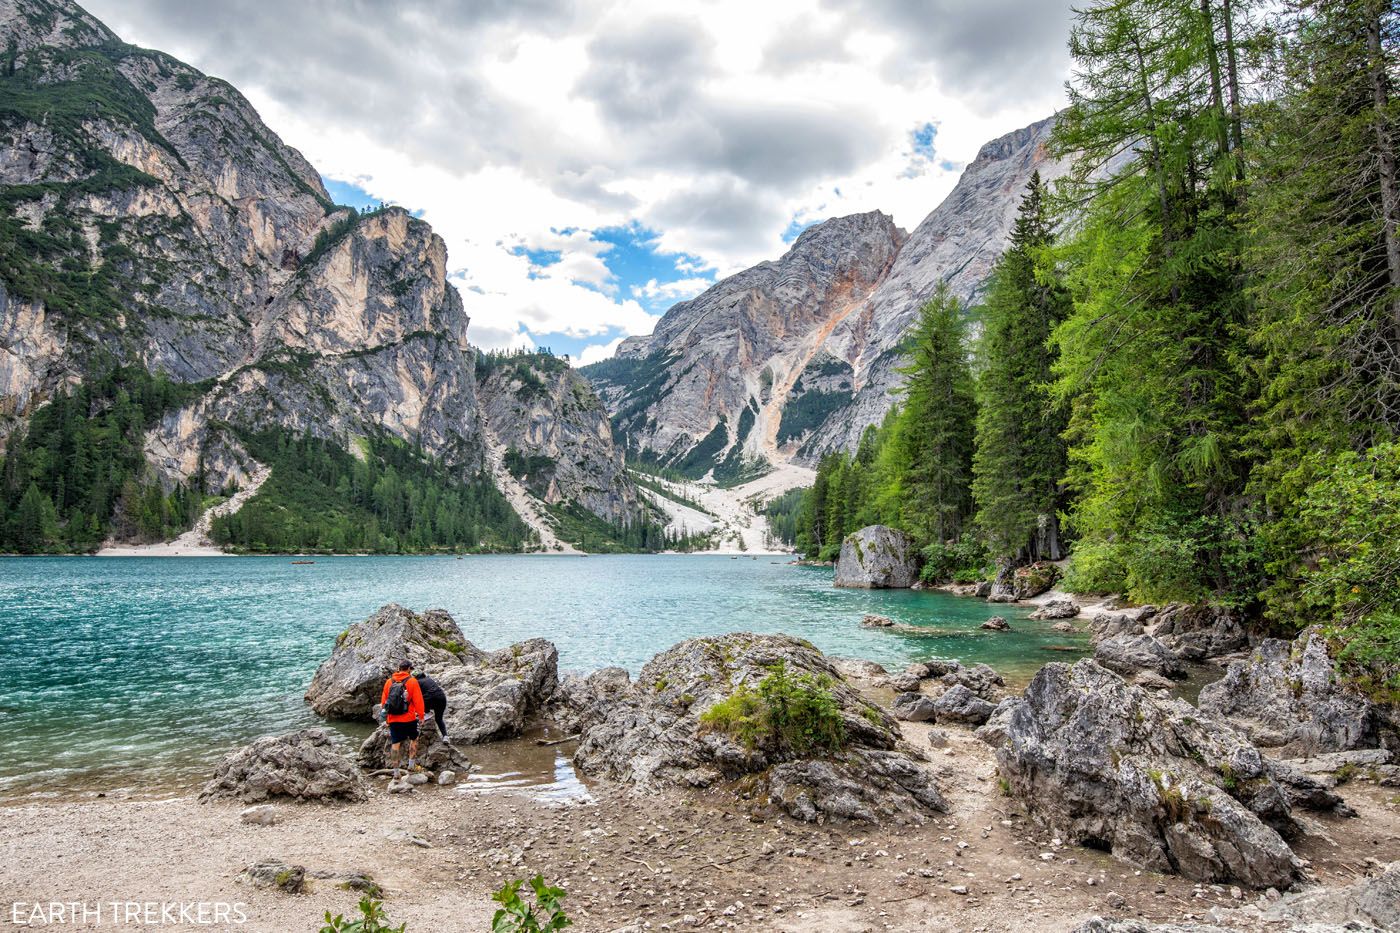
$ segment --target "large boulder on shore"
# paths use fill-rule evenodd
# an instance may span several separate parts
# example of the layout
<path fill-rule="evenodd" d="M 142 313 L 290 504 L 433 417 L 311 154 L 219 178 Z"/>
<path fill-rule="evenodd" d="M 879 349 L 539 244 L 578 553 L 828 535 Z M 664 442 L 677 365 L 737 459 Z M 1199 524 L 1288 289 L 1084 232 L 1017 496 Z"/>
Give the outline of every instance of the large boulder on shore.
<path fill-rule="evenodd" d="M 450 743 L 444 740 L 438 730 L 435 718 L 429 714 L 420 727 L 420 735 L 415 763 L 430 773 L 449 771 L 464 773 L 471 768 L 469 760 Z M 361 767 L 368 771 L 375 771 L 389 768 L 392 764 L 390 757 L 390 735 L 387 725 L 381 723 L 371 735 L 365 739 L 359 750 L 357 759 Z"/>
<path fill-rule="evenodd" d="M 416 670 L 457 661 L 456 655 L 468 642 L 453 618 L 445 610 L 432 610 L 418 613 L 390 602 L 367 619 L 353 624 L 338 636 L 330 656 L 317 670 L 304 696 L 317 714 L 329 718 L 370 720 L 373 707 L 379 703 L 383 684 L 404 659 L 410 661 Z"/>
<path fill-rule="evenodd" d="M 1140 671 L 1150 671 L 1167 678 L 1184 679 L 1186 675 L 1186 668 L 1162 642 L 1147 634 L 1120 634 L 1100 642 L 1095 649 L 1094 659 L 1100 664 L 1121 675 L 1130 676 Z"/>
<path fill-rule="evenodd" d="M 1258 643 L 1247 660 L 1231 662 L 1223 678 L 1203 688 L 1198 702 L 1202 711 L 1229 721 L 1245 731 L 1260 746 L 1282 748 L 1284 757 L 1302 757 L 1320 753 L 1375 747 L 1381 743 L 1381 721 L 1374 706 L 1364 697 L 1343 686 L 1323 636 L 1310 630 L 1291 642 L 1271 638 Z"/>
<path fill-rule="evenodd" d="M 426 670 L 445 690 L 448 700 L 445 718 L 450 738 L 454 744 L 471 744 L 516 736 L 524 732 L 542 711 L 558 685 L 558 651 L 552 643 L 544 639 L 532 639 L 492 652 L 484 651 L 467 642 L 458 654 L 456 663 L 430 666 Z"/>
<path fill-rule="evenodd" d="M 631 689 L 632 683 L 629 673 L 623 668 L 614 666 L 600 669 L 585 676 L 573 674 L 563 677 L 549 702 L 547 712 L 556 725 L 567 734 L 579 734 L 601 721 L 611 707 Z"/>
<path fill-rule="evenodd" d="M 839 587 L 870 588 L 909 588 L 918 580 L 918 555 L 914 539 L 903 531 L 881 525 L 871 525 L 852 533 L 844 539 L 836 567 L 834 584 Z"/>
<path fill-rule="evenodd" d="M 632 686 L 599 721 L 584 732 L 574 762 L 583 773 L 627 783 L 638 789 L 707 788 L 728 783 L 758 811 L 780 811 L 804 821 L 838 818 L 867 822 L 921 822 L 931 810 L 947 810 L 931 773 L 920 764 L 922 754 L 901 743 L 896 725 L 885 712 L 864 699 L 819 651 L 807 642 L 786 635 L 735 634 L 687 640 L 651 659 Z M 830 745 L 795 746 L 789 734 L 774 728 L 773 710 L 757 688 L 779 665 L 790 686 L 813 698 L 827 711 L 820 721 L 829 735 L 833 718 L 841 740 Z M 727 719 L 715 713 L 726 710 L 732 714 Z"/>
<path fill-rule="evenodd" d="M 1152 615 L 1146 623 L 1146 632 L 1161 641 L 1179 658 L 1189 661 L 1198 661 L 1215 658 L 1245 649 L 1249 646 L 1249 638 L 1239 612 L 1228 608 L 1203 603 L 1191 605 L 1171 605 Z"/>
<path fill-rule="evenodd" d="M 999 772 L 1034 820 L 1076 844 L 1102 849 L 1151 870 L 1180 873 L 1197 880 L 1286 889 L 1298 878 L 1299 864 L 1282 837 L 1299 832 L 1285 788 L 1275 778 L 1269 761 L 1237 731 L 1203 715 L 1184 701 L 1159 702 L 1090 659 L 1071 666 L 1055 662 L 1042 668 L 1006 720 L 1004 744 L 997 751 Z M 1314 802 L 1331 808 L 1341 802 L 1332 794 Z"/>
<path fill-rule="evenodd" d="M 323 729 L 305 729 L 284 735 L 263 737 L 227 755 L 218 766 L 213 777 L 200 792 L 200 800 L 237 799 L 247 803 L 258 803 L 275 798 L 290 798 L 298 802 L 343 800 L 360 803 L 368 798 L 368 783 L 358 767 L 340 751 L 333 737 Z"/>
<path fill-rule="evenodd" d="M 1047 592 L 1060 578 L 1059 567 L 1050 562 L 1040 561 L 1030 564 L 1016 567 L 1006 566 L 1001 568 L 991 586 L 987 597 L 990 602 L 999 603 L 1006 603 L 1029 599 Z"/>

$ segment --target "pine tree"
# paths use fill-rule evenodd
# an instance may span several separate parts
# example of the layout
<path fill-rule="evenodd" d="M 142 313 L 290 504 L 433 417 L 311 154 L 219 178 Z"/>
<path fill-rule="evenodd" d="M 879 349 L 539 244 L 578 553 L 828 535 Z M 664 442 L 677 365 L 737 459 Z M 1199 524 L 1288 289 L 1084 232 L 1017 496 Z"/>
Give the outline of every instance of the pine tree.
<path fill-rule="evenodd" d="M 54 508 L 48 497 L 41 492 L 36 484 L 31 482 L 20 500 L 16 516 L 16 526 L 14 536 L 15 547 L 18 552 L 24 554 L 40 553 L 48 549 L 54 524 Z"/>
<path fill-rule="evenodd" d="M 1065 442 L 1061 436 L 1067 424 L 1063 409 L 1052 404 L 1048 389 L 1054 357 L 1048 338 L 1068 312 L 1068 296 L 1051 272 L 1037 273 L 1037 262 L 1052 240 L 1045 204 L 1045 189 L 1038 171 L 1033 174 L 1010 237 L 1009 248 L 995 266 L 982 312 L 973 488 L 977 523 L 994 558 L 1001 562 L 1045 559 L 1058 560 L 1064 556 L 1058 517 L 1062 504 L 1061 483 L 1066 464 Z"/>
<path fill-rule="evenodd" d="M 907 377 L 902 410 L 896 422 L 893 443 L 898 445 L 908 469 L 902 483 L 900 509 L 904 527 L 925 542 L 944 542 L 958 538 L 970 513 L 974 423 L 976 412 L 963 305 L 941 285 L 933 297 L 923 305 L 911 336 L 910 363 L 899 371 Z"/>

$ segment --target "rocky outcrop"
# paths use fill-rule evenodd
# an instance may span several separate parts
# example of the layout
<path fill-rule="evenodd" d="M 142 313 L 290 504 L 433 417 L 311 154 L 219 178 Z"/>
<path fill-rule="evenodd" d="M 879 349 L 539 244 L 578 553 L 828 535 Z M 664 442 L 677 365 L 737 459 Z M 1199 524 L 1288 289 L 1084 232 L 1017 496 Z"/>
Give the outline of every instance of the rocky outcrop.
<path fill-rule="evenodd" d="M 995 704 L 979 697 L 963 684 L 955 684 L 944 691 L 933 704 L 939 722 L 949 722 L 972 726 L 981 726 L 987 722 L 996 708 Z"/>
<path fill-rule="evenodd" d="M 1041 669 L 1009 715 L 1005 741 L 997 751 L 999 770 L 1014 795 L 1038 822 L 1075 843 L 1105 850 L 1151 870 L 1176 872 L 1202 881 L 1236 881 L 1250 886 L 1288 888 L 1298 877 L 1298 864 L 1282 836 L 1298 832 L 1285 791 L 1272 774 L 1267 760 L 1235 730 L 1207 717 L 1182 701 L 1159 703 L 1092 660 L 1069 665 L 1054 663 Z"/>
<path fill-rule="evenodd" d="M 985 630 L 996 631 L 1010 631 L 1011 627 L 1008 621 L 1002 616 L 993 616 L 981 624 L 980 628 Z"/>
<path fill-rule="evenodd" d="M 600 722 L 615 703 L 628 693 L 632 686 L 630 674 L 622 667 L 608 667 L 592 672 L 586 676 L 570 675 L 562 678 L 548 705 L 548 716 L 567 734 L 580 734 Z"/>
<path fill-rule="evenodd" d="M 1094 658 L 1100 664 L 1124 676 L 1131 676 L 1139 671 L 1147 670 L 1168 678 L 1185 679 L 1187 669 L 1162 642 L 1146 634 L 1119 634 L 1098 643 L 1095 649 Z"/>
<path fill-rule="evenodd" d="M 307 729 L 283 735 L 263 737 L 225 757 L 200 793 L 200 800 L 233 798 L 248 803 L 258 803 L 277 798 L 289 798 L 297 802 L 362 801 L 368 798 L 368 784 L 358 767 L 339 750 L 330 733 L 320 729 Z"/>
<path fill-rule="evenodd" d="M 861 529 L 847 536 L 842 544 L 835 572 L 834 584 L 839 587 L 872 588 L 909 588 L 918 578 L 918 556 L 914 540 L 905 532 L 882 525 L 873 525 Z"/>
<path fill-rule="evenodd" d="M 1005 683 L 1001 675 L 988 665 L 981 663 L 968 667 L 957 661 L 938 659 L 910 666 L 910 672 L 915 673 L 922 680 L 930 680 L 930 691 L 936 694 L 960 685 L 978 697 L 994 704 L 1003 699 Z"/>
<path fill-rule="evenodd" d="M 1199 701 L 1202 712 L 1225 719 L 1244 729 L 1257 745 L 1281 749 L 1284 756 L 1300 757 L 1326 752 L 1375 747 L 1383 740 L 1376 708 L 1366 699 L 1343 686 L 1323 636 L 1310 630 L 1291 643 L 1277 639 L 1262 640 L 1252 651 L 1247 660 L 1231 662 L 1223 678 L 1202 689 Z"/>
<path fill-rule="evenodd" d="M 1145 625 L 1145 631 L 1165 644 L 1177 657 L 1187 661 L 1198 661 L 1220 657 L 1247 648 L 1249 644 L 1249 636 L 1238 613 L 1231 609 L 1204 604 L 1169 606 L 1150 616 Z"/>
<path fill-rule="evenodd" d="M 471 766 L 466 756 L 448 742 L 442 739 L 433 716 L 428 715 L 420 726 L 420 736 L 415 764 L 430 774 L 467 772 Z M 381 723 L 376 729 L 362 744 L 358 752 L 357 759 L 361 767 L 372 772 L 392 767 L 389 729 Z M 407 750 L 401 749 L 405 756 Z"/>
<path fill-rule="evenodd" d="M 493 652 L 486 652 L 466 642 L 453 663 L 427 666 L 427 672 L 437 680 L 447 694 L 448 702 L 445 720 L 453 744 L 471 744 L 516 736 L 524 732 L 543 710 L 558 685 L 557 669 L 558 653 L 554 645 L 545 639 L 531 639 Z"/>
<path fill-rule="evenodd" d="M 379 703 L 385 681 L 407 659 L 418 669 L 458 663 L 458 653 L 466 650 L 469 643 L 451 615 L 442 610 L 429 610 L 419 614 L 393 603 L 384 606 L 366 620 L 352 624 L 337 639 L 331 655 L 317 670 L 304 696 L 317 714 L 325 717 L 369 720 L 374 707 Z"/>
<path fill-rule="evenodd" d="M 1037 562 L 1032 564 L 1015 567 L 1003 567 L 993 582 L 987 597 L 989 601 L 997 603 L 1006 603 L 1029 599 L 1047 592 L 1059 580 L 1059 569 L 1055 564 L 1047 562 Z"/>
<path fill-rule="evenodd" d="M 865 700 L 813 646 L 792 636 L 737 634 L 688 640 L 656 656 L 643 668 L 635 684 L 599 722 L 584 731 L 574 762 L 585 774 L 623 782 L 641 790 L 712 787 L 728 783 L 757 809 L 780 811 L 807 822 L 831 817 L 868 822 L 887 820 L 921 822 L 930 811 L 947 809 L 932 777 L 913 750 L 901 745 L 895 723 L 882 711 Z M 821 720 L 825 734 L 835 741 L 801 746 L 776 726 L 757 688 L 779 668 L 790 689 L 816 691 L 833 715 Z"/>
<path fill-rule="evenodd" d="M 1080 607 L 1073 599 L 1052 599 L 1036 610 L 1029 614 L 1029 619 L 1043 621 L 1049 621 L 1075 618 L 1080 613 Z"/>

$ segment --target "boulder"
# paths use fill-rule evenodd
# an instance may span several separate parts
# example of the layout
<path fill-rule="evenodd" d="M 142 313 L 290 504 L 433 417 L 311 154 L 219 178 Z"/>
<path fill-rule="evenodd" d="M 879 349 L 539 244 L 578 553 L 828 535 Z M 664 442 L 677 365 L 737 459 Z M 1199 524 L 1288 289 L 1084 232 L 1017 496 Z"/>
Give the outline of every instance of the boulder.
<path fill-rule="evenodd" d="M 954 684 L 933 702 L 933 707 L 939 721 L 959 723 L 974 726 L 981 726 L 987 722 L 996 706 L 973 693 L 968 687 L 962 684 Z"/>
<path fill-rule="evenodd" d="M 906 692 L 896 695 L 892 708 L 893 715 L 899 720 L 914 722 L 925 722 L 934 720 L 936 713 L 935 700 L 918 692 Z"/>
<path fill-rule="evenodd" d="M 1320 753 L 1376 747 L 1381 744 L 1380 720 L 1372 703 L 1342 685 L 1323 636 L 1311 630 L 1292 642 L 1268 638 L 1255 647 L 1248 661 L 1231 662 L 1222 678 L 1202 689 L 1198 703 L 1203 712 L 1229 721 L 1245 730 L 1256 745 L 1281 748 L 1283 757 L 1302 757 Z"/>
<path fill-rule="evenodd" d="M 631 689 L 631 675 L 623 668 L 614 666 L 600 669 L 585 676 L 569 675 L 563 678 L 547 705 L 547 714 L 566 735 L 580 734 L 603 718 L 614 703 Z"/>
<path fill-rule="evenodd" d="M 996 631 L 1010 631 L 1011 627 L 1006 619 L 1001 616 L 993 616 L 981 624 L 980 629 Z"/>
<path fill-rule="evenodd" d="M 429 714 L 420 727 L 420 736 L 415 763 L 428 772 L 438 772 L 444 770 L 468 771 L 470 767 L 468 759 L 451 744 L 441 738 L 435 719 Z M 361 767 L 369 771 L 383 770 L 392 767 L 390 756 L 390 737 L 387 725 L 381 723 L 376 729 L 362 744 L 358 753 L 358 761 Z M 406 757 L 406 749 L 401 749 L 401 763 Z"/>
<path fill-rule="evenodd" d="M 470 744 L 517 736 L 524 732 L 545 706 L 558 686 L 556 646 L 544 639 L 531 639 L 493 652 L 486 652 L 466 642 L 457 663 L 428 667 L 427 672 L 437 680 L 447 694 L 448 702 L 445 717 L 450 738 L 453 744 Z"/>
<path fill-rule="evenodd" d="M 847 678 L 873 681 L 890 674 L 884 666 L 869 660 L 835 656 L 828 656 L 827 660 L 833 665 L 842 676 Z"/>
<path fill-rule="evenodd" d="M 913 538 L 905 532 L 882 525 L 871 525 L 852 533 L 844 539 L 836 567 L 834 584 L 839 587 L 874 588 L 909 588 L 918 578 L 918 552 Z"/>
<path fill-rule="evenodd" d="M 1050 590 L 1060 577 L 1059 567 L 1052 563 L 1042 561 L 1018 567 L 1003 566 L 992 583 L 987 597 L 991 602 L 1006 603 L 1032 598 Z"/>
<path fill-rule="evenodd" d="M 1011 715 L 1019 703 L 1019 698 L 1006 698 L 996 706 L 984 724 L 975 730 L 975 736 L 981 741 L 995 748 L 999 747 L 1006 742 Z"/>
<path fill-rule="evenodd" d="M 1061 633 L 1072 633 L 1075 631 L 1075 627 L 1069 621 L 1060 621 L 1055 623 L 1052 627 L 1053 630 Z"/>
<path fill-rule="evenodd" d="M 1186 675 L 1186 668 L 1164 644 L 1151 636 L 1144 634 L 1133 635 L 1121 634 L 1100 642 L 1095 649 L 1094 659 L 1102 665 L 1124 676 L 1130 676 L 1140 671 L 1150 671 L 1167 678 L 1184 679 Z"/>
<path fill-rule="evenodd" d="M 584 732 L 574 760 L 582 773 L 626 783 L 641 792 L 664 788 L 728 786 L 761 810 L 779 810 L 801 820 L 837 818 L 865 821 L 921 822 L 931 810 L 947 810 L 931 774 L 918 763 L 922 754 L 901 743 L 896 723 L 882 710 L 865 700 L 811 644 L 786 635 L 733 634 L 687 640 L 654 657 L 643 669 L 630 690 L 599 721 Z M 773 728 L 773 709 L 758 690 L 760 684 L 780 669 L 790 688 L 818 694 L 839 723 L 838 747 L 796 744 L 789 733 Z"/>
<path fill-rule="evenodd" d="M 1190 606 L 1168 606 L 1151 616 L 1145 627 L 1146 632 L 1164 643 L 1179 658 L 1189 661 L 1200 661 L 1218 657 L 1249 647 L 1249 638 L 1237 611 L 1204 603 Z"/>
<path fill-rule="evenodd" d="M 338 636 L 330 656 L 317 670 L 304 696 L 317 714 L 328 718 L 371 719 L 373 707 L 379 702 L 384 681 L 406 660 L 412 662 L 416 669 L 453 663 L 467 643 L 464 635 L 450 615 L 442 610 L 429 610 L 420 614 L 393 603 L 384 606 L 364 621 L 353 624 Z"/>
<path fill-rule="evenodd" d="M 1076 618 L 1080 611 L 1079 605 L 1071 599 L 1052 599 L 1030 614 L 1029 618 L 1033 620 L 1048 621 Z"/>
<path fill-rule="evenodd" d="M 1108 639 L 1122 635 L 1140 635 L 1145 633 L 1145 626 L 1132 612 L 1109 612 L 1096 614 L 1090 619 L 1091 643 L 1095 645 Z"/>
<path fill-rule="evenodd" d="M 267 826 L 275 825 L 279 820 L 277 809 L 270 805 L 263 804 L 245 808 L 240 814 L 240 821 L 245 824 Z"/>
<path fill-rule="evenodd" d="M 894 620 L 886 616 L 875 614 L 867 614 L 862 617 L 861 625 L 865 627 L 893 627 L 895 624 Z"/>
<path fill-rule="evenodd" d="M 1132 680 L 1136 685 L 1149 690 L 1171 690 L 1176 688 L 1177 684 L 1170 679 L 1165 677 L 1153 670 L 1140 670 Z"/>
<path fill-rule="evenodd" d="M 917 674 L 907 671 L 887 677 L 884 684 L 897 693 L 915 693 L 919 691 L 921 682 L 924 678 Z"/>
<path fill-rule="evenodd" d="M 248 866 L 243 873 L 244 878 L 255 886 L 274 888 L 289 894 L 301 894 L 305 889 L 306 869 L 302 866 L 289 864 L 276 860 L 263 860 Z"/>
<path fill-rule="evenodd" d="M 1159 702 L 1091 659 L 1073 664 L 1051 663 L 1041 669 L 1009 715 L 1005 742 L 997 751 L 999 772 L 1036 822 L 1077 844 L 1099 848 L 1150 870 L 1179 873 L 1197 880 L 1286 889 L 1298 878 L 1300 866 L 1281 835 L 1298 833 L 1287 797 L 1259 752 L 1237 731 L 1202 714 L 1183 701 Z"/>
<path fill-rule="evenodd" d="M 982 699 L 994 704 L 1000 701 L 1005 695 L 1004 687 L 1005 683 L 1001 675 L 988 665 L 981 663 L 967 667 L 956 661 L 948 662 L 926 662 L 929 669 L 929 677 L 946 689 L 960 684 Z"/>
<path fill-rule="evenodd" d="M 320 729 L 306 729 L 284 735 L 263 737 L 225 757 L 200 793 L 201 800 L 234 798 L 249 803 L 259 803 L 279 797 L 290 798 L 298 802 L 341 800 L 360 802 L 368 798 L 368 783 L 356 765 L 339 751 L 330 734 Z"/>

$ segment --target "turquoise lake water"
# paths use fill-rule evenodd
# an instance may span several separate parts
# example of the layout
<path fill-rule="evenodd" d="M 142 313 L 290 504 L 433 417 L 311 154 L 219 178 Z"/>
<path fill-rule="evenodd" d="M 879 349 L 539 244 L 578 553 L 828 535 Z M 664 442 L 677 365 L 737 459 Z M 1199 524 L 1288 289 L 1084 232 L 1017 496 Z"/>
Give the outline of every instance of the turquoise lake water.
<path fill-rule="evenodd" d="M 869 658 L 893 667 L 937 656 L 992 664 L 1016 683 L 1050 660 L 1069 660 L 1088 651 L 1085 638 L 1054 633 L 1049 622 L 1029 621 L 1025 610 L 930 592 L 836 590 L 829 568 L 793 566 L 782 557 L 670 556 L 488 556 L 459 559 L 448 557 L 317 558 L 313 565 L 292 565 L 289 558 L 2 558 L 0 566 L 0 796 L 185 786 L 206 776 L 212 763 L 238 743 L 318 722 L 301 701 L 305 686 L 343 628 L 390 601 L 415 609 L 446 608 L 473 642 L 490 650 L 530 637 L 547 637 L 559 647 L 561 673 L 619 664 L 636 672 L 652 655 L 687 637 L 736 631 L 785 632 L 807 638 L 827 653 Z M 860 618 L 869 611 L 928 629 L 919 636 L 860 627 Z M 1012 621 L 1011 633 L 981 631 L 980 622 L 997 613 Z"/>

